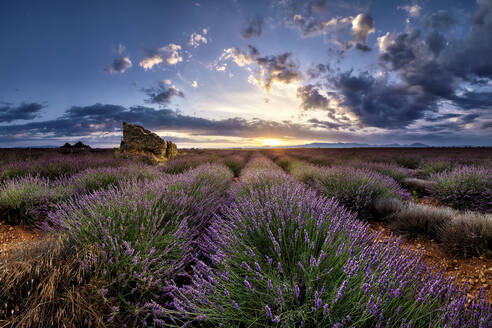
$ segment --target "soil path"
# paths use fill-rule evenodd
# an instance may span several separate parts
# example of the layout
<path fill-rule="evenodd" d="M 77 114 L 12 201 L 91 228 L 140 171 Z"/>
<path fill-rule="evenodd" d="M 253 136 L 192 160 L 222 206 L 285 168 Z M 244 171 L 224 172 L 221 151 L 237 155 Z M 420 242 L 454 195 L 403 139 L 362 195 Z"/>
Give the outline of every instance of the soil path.
<path fill-rule="evenodd" d="M 42 233 L 31 228 L 22 225 L 12 226 L 8 224 L 3 220 L 0 220 L 0 257 L 7 255 L 14 249 L 18 247 L 26 244 L 31 243 L 39 239 Z"/>
<path fill-rule="evenodd" d="M 467 285 L 471 293 L 478 292 L 481 288 L 485 289 L 488 301 L 492 302 L 492 258 L 483 256 L 467 258 L 457 257 L 447 252 L 442 245 L 433 240 L 424 237 L 420 238 L 407 238 L 403 237 L 403 247 L 408 247 L 416 252 L 422 252 L 424 259 L 429 267 L 441 268 L 445 270 L 446 275 L 450 277 L 456 277 L 456 281 L 462 285 Z M 383 224 L 379 223 L 371 223 L 370 229 L 376 232 L 381 232 L 384 240 L 389 239 L 391 235 L 391 230 Z"/>

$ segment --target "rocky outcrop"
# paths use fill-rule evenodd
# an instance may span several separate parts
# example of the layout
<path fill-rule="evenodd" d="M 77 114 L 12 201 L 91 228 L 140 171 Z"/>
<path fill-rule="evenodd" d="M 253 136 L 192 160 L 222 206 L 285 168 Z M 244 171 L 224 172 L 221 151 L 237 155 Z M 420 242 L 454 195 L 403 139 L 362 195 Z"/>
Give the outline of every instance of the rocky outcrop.
<path fill-rule="evenodd" d="M 165 161 L 178 154 L 177 146 L 173 142 L 164 140 L 151 131 L 140 126 L 125 122 L 123 124 L 123 138 L 120 145 L 119 151 L 122 153 L 132 155 L 145 155 L 158 162 Z"/>

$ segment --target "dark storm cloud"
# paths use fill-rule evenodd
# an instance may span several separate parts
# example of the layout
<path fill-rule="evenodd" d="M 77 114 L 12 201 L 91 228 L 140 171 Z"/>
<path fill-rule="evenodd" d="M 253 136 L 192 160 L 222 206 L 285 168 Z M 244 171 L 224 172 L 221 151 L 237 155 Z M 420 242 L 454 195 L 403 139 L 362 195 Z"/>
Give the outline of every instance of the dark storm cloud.
<path fill-rule="evenodd" d="M 314 65 L 308 69 L 306 73 L 308 78 L 311 79 L 316 79 L 327 73 L 332 70 L 328 64 L 316 64 L 318 65 Z"/>
<path fill-rule="evenodd" d="M 312 84 L 308 84 L 297 89 L 297 98 L 301 99 L 301 103 L 300 107 L 305 110 L 314 109 L 320 109 L 327 110 L 329 106 L 329 99 L 320 93 L 318 87 Z"/>
<path fill-rule="evenodd" d="M 31 120 L 37 117 L 39 113 L 44 106 L 38 103 L 23 103 L 18 106 L 14 106 L 9 103 L 0 104 L 0 123 L 9 123 L 16 120 Z"/>
<path fill-rule="evenodd" d="M 160 83 L 157 87 L 147 88 L 141 89 L 147 96 L 146 102 L 152 104 L 164 105 L 168 105 L 173 98 L 178 97 L 184 98 L 184 93 L 175 87 L 173 86 L 167 86 L 163 83 Z"/>
<path fill-rule="evenodd" d="M 257 16 L 255 17 L 247 20 L 247 21 L 242 28 L 241 27 L 240 33 L 243 38 L 248 39 L 254 37 L 260 37 L 262 33 L 264 24 L 264 20 L 262 16 Z"/>
<path fill-rule="evenodd" d="M 492 109 L 492 92 L 465 92 L 463 95 L 454 97 L 453 100 L 456 105 L 464 109 Z"/>
<path fill-rule="evenodd" d="M 405 84 L 391 84 L 387 81 L 383 79 L 377 79 L 366 72 L 361 73 L 358 75 L 352 75 L 352 71 L 348 71 L 335 76 L 330 82 L 335 89 L 339 92 L 340 101 L 359 117 L 362 123 L 368 126 L 387 128 L 399 128 L 404 127 L 416 120 L 423 117 L 426 111 L 436 111 L 436 97 L 427 93 L 420 88 L 414 88 Z"/>
<path fill-rule="evenodd" d="M 195 135 L 213 135 L 254 137 L 267 134 L 279 137 L 285 135 L 301 136 L 306 134 L 305 126 L 287 121 L 279 122 L 256 119 L 248 120 L 240 118 L 235 118 L 219 120 L 214 120 L 184 115 L 169 109 L 158 109 L 142 106 L 135 106 L 128 108 L 119 105 L 103 104 L 95 104 L 91 106 L 74 106 L 69 109 L 60 117 L 54 120 L 17 125 L 1 126 L 0 131 L 0 137 L 3 141 L 33 137 L 41 138 L 45 135 L 49 138 L 57 137 L 86 136 L 96 133 L 104 134 L 114 132 L 119 132 L 124 121 L 140 124 L 154 130 L 172 130 L 185 131 Z"/>
<path fill-rule="evenodd" d="M 483 129 L 492 129 L 492 121 L 486 121 L 488 122 L 484 122 L 481 126 L 480 128 Z"/>
<path fill-rule="evenodd" d="M 325 74 L 325 84 L 333 94 L 324 93 L 329 97 L 334 97 L 346 108 L 358 116 L 363 125 L 391 129 L 405 128 L 417 120 L 433 116 L 428 113 L 437 113 L 440 105 L 443 101 L 464 110 L 481 110 L 481 112 L 469 114 L 460 118 L 458 122 L 444 123 L 438 126 L 424 128 L 436 131 L 443 129 L 463 129 L 465 124 L 472 122 L 487 110 L 492 109 L 492 93 L 490 89 L 492 72 L 492 0 L 480 1 L 468 35 L 462 39 L 449 39 L 435 28 L 444 26 L 442 22 L 438 25 L 437 20 L 445 21 L 445 13 L 439 13 L 433 18 L 435 22 L 430 31 L 414 29 L 392 35 L 390 40 L 383 46 L 379 61 L 384 71 L 394 73 L 395 78 L 389 80 L 385 78 L 376 78 L 366 72 L 355 74 L 351 71 Z M 300 88 L 297 95 L 303 100 L 301 108 L 305 110 L 319 108 L 322 103 L 320 90 L 313 89 L 308 84 L 304 89 Z M 462 87 L 463 82 L 472 87 L 463 92 Z M 361 25 L 370 28 L 370 23 Z M 361 33 L 360 40 L 365 35 Z M 312 73 L 313 77 L 320 75 Z"/>
<path fill-rule="evenodd" d="M 339 128 L 350 123 L 312 119 L 306 124 L 293 123 L 289 121 L 278 122 L 259 119 L 248 120 L 240 118 L 214 120 L 184 115 L 172 110 L 166 109 L 159 110 L 142 106 L 135 106 L 128 108 L 119 105 L 103 104 L 95 104 L 91 106 L 75 106 L 67 110 L 62 116 L 57 119 L 41 122 L 4 126 L 0 127 L 0 143 L 11 145 L 26 141 L 41 144 L 48 142 L 59 143 L 59 139 L 76 137 L 83 140 L 89 140 L 94 143 L 116 144 L 120 138 L 113 133 L 121 133 L 122 122 L 126 121 L 142 125 L 154 130 L 182 131 L 190 134 L 190 138 L 183 138 L 182 142 L 201 142 L 193 139 L 197 136 L 252 137 L 264 136 L 280 138 L 289 137 L 303 139 L 309 138 L 316 139 L 334 139 L 347 141 L 359 141 L 361 137 L 360 131 L 344 132 Z M 486 145 L 488 139 L 492 135 L 478 136 L 466 133 L 458 136 L 451 131 L 442 130 L 437 132 L 419 131 L 407 131 L 397 130 L 384 133 L 374 133 L 364 137 L 366 142 L 384 144 L 389 140 L 398 141 L 405 140 L 425 142 L 433 141 L 444 145 L 461 144 L 469 144 Z M 492 127 L 491 122 L 486 122 L 480 127 L 484 130 Z M 324 128 L 320 130 L 311 130 L 314 128 Z"/>
<path fill-rule="evenodd" d="M 341 125 L 341 124 L 328 121 L 321 120 L 315 119 L 311 119 L 307 121 L 313 125 L 313 127 L 314 127 L 330 129 L 337 129 L 344 126 Z"/>
<path fill-rule="evenodd" d="M 269 91 L 274 83 L 279 83 L 289 84 L 293 82 L 303 80 L 303 75 L 298 64 L 292 57 L 292 53 L 288 52 L 277 55 L 261 56 L 259 50 L 250 44 L 248 47 L 248 51 L 243 52 L 238 48 L 233 48 L 225 49 L 223 53 L 215 64 L 216 69 L 221 71 L 225 70 L 224 61 L 231 60 L 241 67 L 248 66 L 248 70 L 252 71 L 250 67 L 253 65 L 257 65 L 253 75 L 257 83 Z"/>
<path fill-rule="evenodd" d="M 115 59 L 111 65 L 104 70 L 110 74 L 118 72 L 119 73 L 123 73 L 128 69 L 132 67 L 132 63 L 129 57 L 125 56 L 120 58 Z"/>
<path fill-rule="evenodd" d="M 383 63 L 390 65 L 390 69 L 394 70 L 398 70 L 406 66 L 416 59 L 416 55 L 415 42 L 420 38 L 421 34 L 420 30 L 415 29 L 408 33 L 406 32 L 397 34 L 397 35 L 393 43 L 388 46 L 383 54 L 381 54 L 380 58 Z"/>
<path fill-rule="evenodd" d="M 368 52 L 372 50 L 370 47 L 364 44 L 362 44 L 358 42 L 355 45 L 355 47 L 356 49 L 364 52 Z"/>
<path fill-rule="evenodd" d="M 263 80 L 263 85 L 268 91 L 275 82 L 280 82 L 285 84 L 289 84 L 293 82 L 302 80 L 302 74 L 299 69 L 299 65 L 292 60 L 292 54 L 289 52 L 278 55 L 268 56 L 257 58 L 256 62 L 262 71 L 264 76 L 262 80 Z"/>
<path fill-rule="evenodd" d="M 446 44 L 446 40 L 443 35 L 436 31 L 433 31 L 428 35 L 426 39 L 426 43 L 430 51 L 436 56 L 438 56 L 443 49 L 445 48 Z"/>
<path fill-rule="evenodd" d="M 490 25 L 492 19 L 491 15 L 492 11 L 492 1 L 490 0 L 476 0 L 479 5 L 478 9 L 475 14 L 473 20 L 475 24 L 479 25 L 483 25 L 487 23 L 487 20 Z"/>
<path fill-rule="evenodd" d="M 451 16 L 448 12 L 444 10 L 441 10 L 436 13 L 434 13 L 428 16 L 425 21 L 425 26 L 428 27 L 436 29 L 447 29 L 454 25 L 456 23 L 456 19 Z"/>
<path fill-rule="evenodd" d="M 461 114 L 455 113 L 449 113 L 451 114 L 446 114 L 430 117 L 425 116 L 425 121 L 428 122 L 437 122 L 445 120 L 452 118 L 457 118 L 461 116 Z"/>

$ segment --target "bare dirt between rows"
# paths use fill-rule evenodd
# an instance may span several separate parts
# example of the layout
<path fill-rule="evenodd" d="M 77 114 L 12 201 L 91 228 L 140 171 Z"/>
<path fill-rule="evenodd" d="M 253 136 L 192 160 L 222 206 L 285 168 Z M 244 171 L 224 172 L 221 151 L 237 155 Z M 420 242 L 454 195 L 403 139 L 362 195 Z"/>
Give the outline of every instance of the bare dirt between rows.
<path fill-rule="evenodd" d="M 487 299 L 492 303 L 492 258 L 484 256 L 467 258 L 457 257 L 447 252 L 443 246 L 435 241 L 425 237 L 419 238 L 409 238 L 402 236 L 402 247 L 408 247 L 417 254 L 421 254 L 428 267 L 441 268 L 445 271 L 446 276 L 451 277 L 456 277 L 456 281 L 461 285 L 467 285 L 470 292 L 469 296 L 480 291 L 481 287 L 485 289 Z M 383 241 L 391 238 L 391 231 L 387 226 L 382 223 L 371 223 L 370 228 L 373 232 L 381 232 Z M 398 234 L 393 233 L 393 236 L 398 236 Z"/>
<path fill-rule="evenodd" d="M 0 220 L 0 257 L 10 254 L 12 250 L 18 247 L 23 246 L 36 241 L 41 237 L 42 233 L 31 228 L 23 225 L 19 225 L 13 226 L 6 223 L 5 220 Z"/>

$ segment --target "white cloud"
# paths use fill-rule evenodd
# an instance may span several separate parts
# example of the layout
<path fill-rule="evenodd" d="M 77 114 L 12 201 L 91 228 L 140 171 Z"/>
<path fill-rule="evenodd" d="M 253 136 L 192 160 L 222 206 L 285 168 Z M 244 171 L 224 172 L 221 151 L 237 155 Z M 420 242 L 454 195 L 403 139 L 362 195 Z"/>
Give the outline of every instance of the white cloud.
<path fill-rule="evenodd" d="M 218 61 L 219 63 L 230 59 L 235 62 L 238 66 L 242 67 L 250 64 L 253 62 L 253 58 L 250 56 L 242 53 L 236 48 L 227 48 L 229 49 L 224 49 L 224 50 Z M 224 69 L 218 69 L 219 67 L 216 66 L 216 69 L 221 71 L 225 70 L 225 63 L 221 68 L 224 67 Z"/>
<path fill-rule="evenodd" d="M 374 24 L 374 20 L 373 19 L 370 15 L 361 13 L 356 16 L 352 21 L 352 32 L 356 38 L 358 40 L 365 43 L 365 41 L 368 35 L 375 32 Z"/>
<path fill-rule="evenodd" d="M 192 81 L 191 86 L 195 88 L 199 87 L 198 86 L 198 85 L 197 81 Z"/>
<path fill-rule="evenodd" d="M 390 45 L 394 44 L 395 41 L 394 40 L 390 32 L 387 32 L 386 34 L 382 36 L 377 38 L 377 42 L 380 52 L 386 52 L 386 51 Z"/>
<path fill-rule="evenodd" d="M 195 33 L 195 32 L 191 34 L 189 40 L 188 44 L 193 47 L 196 48 L 202 43 L 203 44 L 207 44 L 208 42 L 207 38 L 205 37 L 207 30 L 205 29 L 202 30 L 206 33 L 204 33 L 204 35 L 199 34 L 200 33 Z"/>
<path fill-rule="evenodd" d="M 182 49 L 181 45 L 171 43 L 167 46 L 163 47 L 159 49 L 159 52 L 164 56 L 167 63 L 171 65 L 175 65 L 178 63 L 183 61 L 183 59 L 180 53 Z"/>
<path fill-rule="evenodd" d="M 223 72 L 225 71 L 227 67 L 227 63 L 223 63 L 222 65 L 218 65 L 214 68 L 218 71 L 222 71 Z"/>
<path fill-rule="evenodd" d="M 422 8 L 422 7 L 417 4 L 413 5 L 398 6 L 398 9 L 404 10 L 412 17 L 416 17 L 420 16 Z"/>
<path fill-rule="evenodd" d="M 140 61 L 139 66 L 141 66 L 145 70 L 152 69 L 153 66 L 161 63 L 164 60 L 158 55 L 154 55 L 149 57 L 148 57 Z"/>

